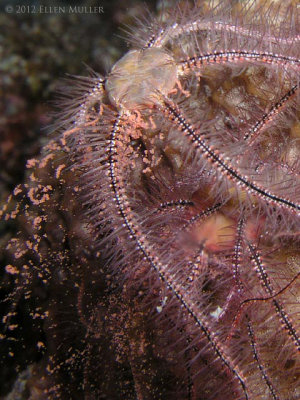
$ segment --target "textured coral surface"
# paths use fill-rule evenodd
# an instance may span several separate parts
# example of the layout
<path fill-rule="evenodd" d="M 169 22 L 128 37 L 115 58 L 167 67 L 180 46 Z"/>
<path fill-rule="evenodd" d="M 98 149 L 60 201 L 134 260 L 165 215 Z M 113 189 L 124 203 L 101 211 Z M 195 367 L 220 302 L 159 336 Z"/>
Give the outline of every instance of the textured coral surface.
<path fill-rule="evenodd" d="M 299 9 L 296 2 L 254 1 L 200 1 L 193 5 L 181 1 L 176 9 L 161 9 L 159 18 L 145 17 L 129 33 L 131 48 L 113 67 L 106 78 L 93 71 L 88 77 L 72 77 L 62 88 L 56 127 L 41 156 L 27 162 L 28 172 L 25 184 L 17 186 L 1 214 L 15 235 L 5 245 L 6 264 L 2 287 L 4 292 L 2 332 L 4 370 L 7 377 L 13 368 L 20 373 L 15 385 L 21 385 L 24 399 L 114 399 L 261 400 L 265 399 L 296 400 L 300 398 L 300 330 L 299 275 L 300 181 L 299 174 L 300 130 L 299 111 L 300 30 Z"/>

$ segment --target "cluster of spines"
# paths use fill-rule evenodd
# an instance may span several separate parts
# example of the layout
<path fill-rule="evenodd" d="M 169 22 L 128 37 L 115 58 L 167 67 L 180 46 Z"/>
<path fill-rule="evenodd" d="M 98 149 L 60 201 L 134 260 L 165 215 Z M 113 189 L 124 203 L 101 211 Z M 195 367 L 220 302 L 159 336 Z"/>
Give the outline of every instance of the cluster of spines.
<path fill-rule="evenodd" d="M 179 128 L 191 141 L 194 146 L 202 152 L 205 157 L 221 171 L 221 173 L 235 181 L 244 188 L 254 194 L 262 198 L 268 203 L 275 204 L 281 207 L 284 207 L 292 210 L 299 214 L 300 210 L 300 205 L 288 199 L 284 198 L 272 193 L 270 190 L 262 188 L 260 185 L 253 182 L 248 178 L 240 173 L 221 157 L 220 152 L 211 148 L 199 134 L 197 134 L 193 127 L 185 118 L 179 109 L 180 108 L 165 98 L 164 103 L 163 110 L 169 118 L 177 124 Z"/>
<path fill-rule="evenodd" d="M 126 191 L 123 187 L 124 183 L 119 177 L 122 173 L 122 168 L 117 165 L 118 161 L 115 137 L 120 134 L 120 122 L 123 117 L 119 116 L 114 124 L 111 135 L 109 147 L 109 165 L 110 187 L 114 194 L 114 199 L 125 228 L 128 230 L 129 236 L 135 242 L 144 259 L 146 259 L 153 268 L 195 320 L 203 331 L 218 355 L 233 373 L 235 369 L 228 363 L 218 345 L 214 344 L 213 335 L 198 318 L 192 307 L 182 294 L 180 287 L 167 272 L 167 266 L 161 266 L 158 258 L 153 255 L 152 248 L 139 227 L 133 211 L 130 206 L 130 201 L 126 197 Z M 219 151 L 213 149 L 201 136 L 197 134 L 192 124 L 188 122 L 179 108 L 168 99 L 162 99 L 162 110 L 175 125 L 193 142 L 196 147 L 200 148 L 203 155 L 216 165 L 219 170 L 227 175 L 247 190 L 258 195 L 263 200 L 275 205 L 298 211 L 300 206 L 293 202 L 275 195 L 255 184 L 241 174 L 232 166 L 222 159 Z M 231 63 L 247 61 L 278 65 L 299 66 L 299 59 L 292 57 L 287 57 L 265 52 L 257 52 L 233 51 L 216 52 L 208 55 L 192 57 L 182 62 L 183 70 L 186 74 L 196 68 L 201 68 L 205 65 L 220 63 Z M 275 104 L 269 113 L 264 115 L 262 119 L 252 128 L 251 134 L 244 137 L 245 141 L 250 136 L 256 135 L 258 130 L 263 129 L 273 117 L 297 90 L 297 84 Z M 274 399 L 278 398 L 259 360 L 253 329 L 249 321 L 248 330 L 254 357 Z M 174 207 L 188 206 L 188 201 L 181 200 L 162 203 L 159 208 L 163 210 Z M 145 47 L 157 46 L 161 42 L 153 35 Z M 241 243 L 236 244 L 235 255 L 237 261 L 240 257 Z M 238 277 L 239 262 L 236 261 L 235 274 L 237 281 Z M 237 376 L 245 391 L 245 383 L 238 373 Z M 187 223 L 192 225 L 193 219 Z M 162 30 L 159 35 L 165 35 Z M 269 296 L 274 296 L 272 291 Z"/>
<path fill-rule="evenodd" d="M 153 251 L 151 245 L 141 231 L 130 207 L 130 203 L 126 198 L 124 191 L 116 174 L 116 168 L 120 174 L 121 170 L 116 166 L 118 153 L 115 144 L 115 136 L 119 130 L 119 125 L 121 117 L 120 115 L 112 130 L 109 151 L 110 156 L 109 165 L 111 184 L 112 189 L 115 193 L 115 197 L 119 212 L 123 219 L 125 227 L 127 228 L 130 237 L 136 244 L 138 249 L 144 257 L 175 296 L 201 329 L 216 354 L 229 369 L 238 380 L 242 387 L 247 400 L 248 396 L 243 376 L 236 365 L 235 367 L 226 354 L 220 342 L 216 339 L 214 334 L 205 320 L 205 315 L 200 316 L 200 310 L 190 300 L 186 300 L 184 294 L 180 285 L 176 282 L 168 271 L 168 265 L 163 265 Z"/>

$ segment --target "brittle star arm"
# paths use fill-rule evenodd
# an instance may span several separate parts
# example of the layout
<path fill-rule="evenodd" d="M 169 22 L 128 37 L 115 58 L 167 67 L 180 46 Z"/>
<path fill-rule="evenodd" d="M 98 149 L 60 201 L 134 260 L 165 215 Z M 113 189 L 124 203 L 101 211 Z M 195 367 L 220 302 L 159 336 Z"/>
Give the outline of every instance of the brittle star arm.
<path fill-rule="evenodd" d="M 206 159 L 218 169 L 223 176 L 234 181 L 247 191 L 265 200 L 269 204 L 274 204 L 280 207 L 291 209 L 299 215 L 300 213 L 300 204 L 294 202 L 289 199 L 280 196 L 263 187 L 262 186 L 241 173 L 236 167 L 232 167 L 229 162 L 222 157 L 219 152 L 212 148 L 203 137 L 196 132 L 191 123 L 185 118 L 184 114 L 177 105 L 176 105 L 169 99 L 162 95 L 160 97 L 160 109 L 172 122 L 176 124 L 178 128 L 185 136 Z"/>
<path fill-rule="evenodd" d="M 247 243 L 247 246 L 250 253 L 251 259 L 253 266 L 262 286 L 270 297 L 274 306 L 276 313 L 279 317 L 282 323 L 292 340 L 298 351 L 300 351 L 300 341 L 297 332 L 280 302 L 274 297 L 275 292 L 272 286 L 265 267 L 261 259 L 261 257 L 256 246 L 250 243 Z M 238 289 L 240 293 L 244 290 L 244 285 L 240 278 L 241 256 L 243 245 L 244 239 L 243 241 L 244 229 L 245 223 L 244 218 L 241 218 L 237 226 L 237 230 L 236 241 L 234 250 L 233 265 L 233 273 Z M 294 278 L 292 282 L 296 279 Z"/>
<path fill-rule="evenodd" d="M 195 55 L 179 62 L 179 75 L 184 75 L 195 69 L 203 67 L 207 65 L 231 63 L 237 64 L 245 62 L 258 63 L 263 65 L 266 64 L 288 66 L 297 72 L 300 68 L 300 60 L 294 57 L 289 57 L 277 54 L 272 54 L 261 52 L 238 51 L 234 50 L 232 51 L 221 51 L 210 54 L 201 55 Z M 248 142 L 251 146 L 259 136 L 262 131 L 271 123 L 279 112 L 284 110 L 290 102 L 295 96 L 299 90 L 299 82 L 298 82 L 274 104 L 269 111 L 262 116 L 259 120 L 244 136 L 244 140 Z"/>
<path fill-rule="evenodd" d="M 237 64 L 248 62 L 251 63 L 257 63 L 261 65 L 288 66 L 292 69 L 299 72 L 300 66 L 300 61 L 297 57 L 286 56 L 278 54 L 274 54 L 262 51 L 257 51 L 237 50 L 231 49 L 233 50 L 224 50 L 216 51 L 213 53 L 195 55 L 186 59 L 182 60 L 177 63 L 178 67 L 178 72 L 180 75 L 184 75 L 196 69 L 202 68 L 207 65 L 232 63 Z"/>
<path fill-rule="evenodd" d="M 252 262 L 255 270 L 258 276 L 262 286 L 265 290 L 268 295 L 273 296 L 275 292 L 272 286 L 265 267 L 261 259 L 261 257 L 256 247 L 252 244 L 248 242 L 248 248 L 250 252 Z M 275 297 L 272 301 L 277 314 L 286 330 L 293 341 L 298 351 L 300 352 L 300 339 L 296 330 L 289 318 L 283 307 Z"/>
<path fill-rule="evenodd" d="M 231 338 L 234 330 L 240 320 L 245 309 L 249 306 L 254 303 L 263 302 L 267 302 L 274 299 L 278 297 L 285 292 L 288 288 L 292 286 L 295 281 L 300 277 L 300 272 L 298 272 L 284 287 L 277 292 L 275 293 L 271 296 L 263 297 L 247 298 L 240 303 L 234 317 L 230 331 L 228 335 L 227 336 L 226 341 Z"/>
<path fill-rule="evenodd" d="M 64 131 L 62 140 L 64 145 L 67 137 L 71 135 L 75 132 L 79 132 L 91 123 L 89 110 L 94 104 L 98 102 L 101 104 L 105 91 L 105 79 L 101 76 L 97 74 L 87 77 L 81 76 L 71 76 L 74 80 L 71 85 L 61 89 L 61 92 L 63 99 L 61 106 L 63 106 L 64 112 L 57 122 L 57 128 L 63 127 Z M 79 133 L 79 140 L 84 141 L 83 133 Z"/>
<path fill-rule="evenodd" d="M 238 222 L 237 227 L 235 244 L 233 258 L 233 276 L 240 295 L 244 290 L 244 285 L 240 277 L 240 273 L 241 259 L 243 244 L 243 237 L 245 225 L 245 220 L 242 216 Z M 277 400 L 279 399 L 275 390 L 260 359 L 255 338 L 254 332 L 254 328 L 251 321 L 250 317 L 246 314 L 247 327 L 248 335 L 250 339 L 250 343 L 254 359 L 258 367 L 264 382 L 265 382 L 271 395 L 273 400 Z M 236 319 L 235 317 L 234 323 Z"/>
<path fill-rule="evenodd" d="M 162 47 L 167 45 L 170 41 L 178 39 L 178 36 L 198 33 L 202 31 L 215 31 L 231 33 L 253 39 L 262 40 L 268 43 L 294 44 L 300 41 L 300 35 L 296 35 L 282 38 L 253 29 L 242 27 L 229 22 L 225 22 L 220 20 L 204 21 L 203 18 L 198 18 L 193 21 L 190 21 L 184 24 L 174 23 L 170 26 L 160 30 L 157 35 L 153 35 L 148 40 L 144 48 L 155 47 Z"/>
<path fill-rule="evenodd" d="M 111 188 L 113 192 L 116 205 L 118 209 L 124 225 L 128 232 L 131 238 L 136 244 L 137 248 L 140 253 L 147 261 L 151 267 L 179 301 L 190 316 L 200 328 L 215 353 L 223 363 L 230 371 L 239 382 L 243 390 L 245 399 L 249 400 L 244 377 L 238 366 L 235 366 L 226 353 L 224 348 L 210 329 L 205 317 L 192 301 L 191 303 L 186 297 L 179 284 L 175 282 L 171 275 L 168 271 L 171 266 L 162 264 L 155 252 L 152 251 L 152 247 L 147 238 L 142 232 L 134 213 L 130 205 L 130 201 L 126 194 L 122 180 L 118 158 L 119 158 L 118 149 L 116 145 L 117 137 L 122 134 L 122 125 L 126 120 L 126 116 L 120 112 L 114 123 L 110 136 L 108 154 L 109 152 L 108 163 L 108 171 Z"/>
<path fill-rule="evenodd" d="M 255 361 L 258 366 L 260 372 L 264 382 L 265 382 L 268 387 L 268 388 L 273 400 L 279 400 L 279 398 L 275 389 L 271 382 L 270 378 L 269 378 L 265 369 L 261 362 L 259 355 L 255 338 L 254 329 L 251 322 L 250 318 L 246 314 L 247 324 L 247 328 L 253 355 Z"/>
<path fill-rule="evenodd" d="M 287 106 L 291 99 L 293 99 L 299 90 L 299 82 L 291 88 L 281 99 L 272 106 L 269 112 L 265 113 L 255 125 L 245 134 L 243 139 L 248 142 L 251 147 L 255 141 L 259 136 L 268 126 L 274 119 L 275 116 Z"/>

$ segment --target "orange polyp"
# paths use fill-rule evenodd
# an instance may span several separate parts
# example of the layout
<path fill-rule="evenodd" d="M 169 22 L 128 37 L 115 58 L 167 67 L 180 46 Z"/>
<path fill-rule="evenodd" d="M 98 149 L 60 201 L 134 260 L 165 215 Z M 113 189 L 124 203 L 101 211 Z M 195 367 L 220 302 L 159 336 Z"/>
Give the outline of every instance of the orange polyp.
<path fill-rule="evenodd" d="M 224 246 L 230 247 L 234 239 L 234 229 L 230 227 L 232 225 L 232 221 L 228 218 L 219 213 L 210 217 L 207 221 L 200 223 L 202 224 L 193 231 L 193 235 L 199 244 L 200 243 L 205 242 L 205 249 L 209 251 L 217 251 L 224 250 Z"/>

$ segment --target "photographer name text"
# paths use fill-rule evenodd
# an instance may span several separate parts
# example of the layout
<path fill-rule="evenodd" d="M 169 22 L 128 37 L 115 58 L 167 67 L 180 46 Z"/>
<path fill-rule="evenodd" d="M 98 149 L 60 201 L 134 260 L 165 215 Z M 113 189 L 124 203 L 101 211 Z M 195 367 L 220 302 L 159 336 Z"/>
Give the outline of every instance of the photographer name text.
<path fill-rule="evenodd" d="M 104 6 L 60 6 L 38 5 L 8 5 L 4 8 L 7 13 L 22 14 L 104 14 Z"/>

